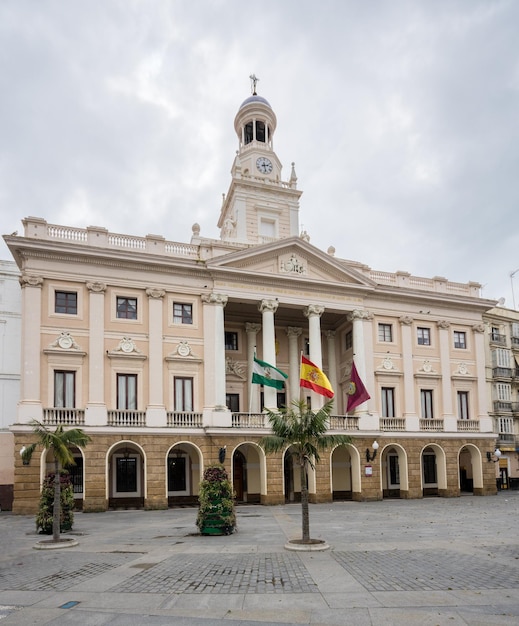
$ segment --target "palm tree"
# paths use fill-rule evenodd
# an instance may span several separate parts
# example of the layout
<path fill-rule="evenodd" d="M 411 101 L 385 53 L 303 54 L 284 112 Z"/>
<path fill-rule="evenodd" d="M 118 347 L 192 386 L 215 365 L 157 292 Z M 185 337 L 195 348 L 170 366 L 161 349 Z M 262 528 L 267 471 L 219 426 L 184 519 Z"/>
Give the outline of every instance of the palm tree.
<path fill-rule="evenodd" d="M 52 450 L 54 457 L 54 464 L 55 468 L 54 477 L 53 529 L 53 542 L 60 542 L 60 516 L 61 492 L 60 469 L 63 467 L 75 464 L 71 448 L 76 447 L 85 447 L 91 438 L 80 429 L 76 429 L 64 430 L 63 426 L 59 425 L 54 432 L 50 431 L 47 427 L 34 419 L 32 423 L 34 433 L 38 436 L 38 441 L 22 449 L 22 458 L 24 462 L 29 463 L 36 446 L 41 445 L 44 449 Z"/>
<path fill-rule="evenodd" d="M 315 412 L 310 409 L 305 401 L 292 401 L 293 408 L 289 407 L 273 411 L 267 409 L 267 416 L 274 434 L 262 438 L 260 442 L 266 453 L 278 452 L 286 448 L 292 448 L 292 454 L 300 469 L 302 517 L 302 538 L 301 543 L 312 543 L 310 537 L 308 495 L 307 474 L 309 465 L 313 470 L 320 459 L 319 453 L 332 446 L 350 443 L 351 439 L 348 435 L 327 435 L 330 414 L 333 404 L 331 400 L 325 403 L 322 408 Z"/>

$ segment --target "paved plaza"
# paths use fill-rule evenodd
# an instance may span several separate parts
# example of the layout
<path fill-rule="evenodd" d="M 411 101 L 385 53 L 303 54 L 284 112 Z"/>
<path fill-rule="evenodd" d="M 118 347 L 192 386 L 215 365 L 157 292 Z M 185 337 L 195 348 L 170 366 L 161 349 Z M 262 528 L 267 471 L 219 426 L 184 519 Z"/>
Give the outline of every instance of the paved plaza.
<path fill-rule="evenodd" d="M 482 625 L 519 623 L 519 492 L 509 491 L 493 497 L 429 498 L 422 500 L 387 500 L 367 503 L 345 502 L 310 506 L 311 536 L 326 540 L 331 549 L 321 552 L 292 552 L 283 548 L 288 539 L 301 537 L 301 505 L 237 507 L 238 529 L 232 536 L 204 537 L 197 534 L 195 507 L 161 511 L 120 511 L 97 514 L 76 513 L 73 534 L 79 545 L 61 550 L 36 550 L 32 547 L 43 538 L 35 534 L 33 517 L 0 513 L 0 626 L 38 624 L 121 625 L 240 626 L 293 624 L 332 625 Z"/>

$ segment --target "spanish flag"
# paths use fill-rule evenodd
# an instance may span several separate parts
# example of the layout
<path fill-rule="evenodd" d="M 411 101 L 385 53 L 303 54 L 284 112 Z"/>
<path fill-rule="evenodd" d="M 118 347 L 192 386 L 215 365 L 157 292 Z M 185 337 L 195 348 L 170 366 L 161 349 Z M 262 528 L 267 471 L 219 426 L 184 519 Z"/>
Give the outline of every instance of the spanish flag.
<path fill-rule="evenodd" d="M 300 371 L 300 387 L 308 388 L 319 394 L 320 394 L 329 398 L 334 398 L 334 392 L 328 379 L 321 369 L 318 367 L 303 355 L 302 356 Z"/>

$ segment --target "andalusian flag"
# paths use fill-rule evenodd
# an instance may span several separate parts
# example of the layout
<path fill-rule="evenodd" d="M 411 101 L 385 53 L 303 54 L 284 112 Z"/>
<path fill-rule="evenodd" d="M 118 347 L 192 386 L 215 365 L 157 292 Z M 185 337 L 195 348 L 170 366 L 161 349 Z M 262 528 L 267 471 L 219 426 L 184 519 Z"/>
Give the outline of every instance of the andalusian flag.
<path fill-rule="evenodd" d="M 334 398 L 334 392 L 328 379 L 321 369 L 318 367 L 303 355 L 302 356 L 300 371 L 300 387 L 308 388 L 319 394 L 330 398 Z"/>
<path fill-rule="evenodd" d="M 285 381 L 289 376 L 275 367 L 254 357 L 252 383 L 272 387 L 279 389 L 283 389 Z"/>

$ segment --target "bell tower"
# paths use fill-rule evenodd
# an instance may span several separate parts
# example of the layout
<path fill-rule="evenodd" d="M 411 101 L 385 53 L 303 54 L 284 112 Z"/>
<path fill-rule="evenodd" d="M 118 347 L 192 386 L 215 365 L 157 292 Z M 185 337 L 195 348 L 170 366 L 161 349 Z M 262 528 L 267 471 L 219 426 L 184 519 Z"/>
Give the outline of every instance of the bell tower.
<path fill-rule="evenodd" d="M 243 243 L 261 243 L 299 235 L 299 200 L 301 192 L 297 190 L 297 179 L 293 163 L 290 178 L 286 183 L 281 180 L 282 166 L 273 148 L 273 139 L 277 123 L 276 115 L 268 101 L 257 94 L 257 84 L 258 80 L 254 74 L 250 76 L 252 95 L 242 103 L 235 117 L 234 126 L 238 139 L 238 149 L 231 170 L 232 178 L 228 192 L 224 198 L 218 224 L 221 230 L 221 239 Z"/>

